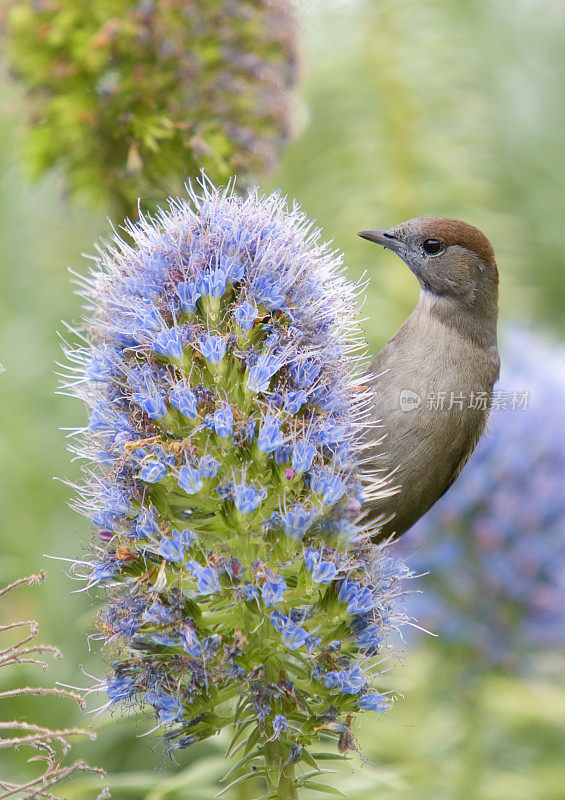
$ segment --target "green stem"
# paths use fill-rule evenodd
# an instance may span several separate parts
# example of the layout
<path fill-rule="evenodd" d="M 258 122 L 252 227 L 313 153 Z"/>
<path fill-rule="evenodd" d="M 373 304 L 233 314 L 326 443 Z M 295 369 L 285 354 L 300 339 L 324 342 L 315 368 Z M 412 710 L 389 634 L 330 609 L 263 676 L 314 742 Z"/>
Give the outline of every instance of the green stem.
<path fill-rule="evenodd" d="M 267 778 L 269 786 L 269 792 L 281 800 L 298 800 L 298 792 L 296 784 L 294 765 L 288 765 L 282 766 L 282 760 L 278 741 L 273 741 L 266 744 L 264 750 L 264 754 L 267 770 Z"/>
<path fill-rule="evenodd" d="M 482 727 L 483 715 L 481 707 L 481 685 L 476 679 L 465 694 L 463 704 L 464 722 L 464 735 L 462 743 L 462 754 L 463 758 L 459 775 L 456 796 L 457 800 L 475 800 L 479 797 L 484 758 L 484 749 L 482 739 Z"/>

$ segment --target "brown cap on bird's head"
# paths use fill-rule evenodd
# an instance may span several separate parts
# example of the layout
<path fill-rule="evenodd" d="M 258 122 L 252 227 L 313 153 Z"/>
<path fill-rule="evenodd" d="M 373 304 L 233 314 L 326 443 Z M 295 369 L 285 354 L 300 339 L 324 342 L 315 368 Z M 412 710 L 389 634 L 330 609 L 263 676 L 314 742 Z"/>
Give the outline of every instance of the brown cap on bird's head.
<path fill-rule="evenodd" d="M 481 260 L 498 274 L 493 247 L 488 239 L 478 228 L 460 220 L 445 218 L 417 218 L 397 226 L 410 225 L 419 229 L 423 236 L 434 237 L 447 245 L 457 245 L 477 254 Z"/>
<path fill-rule="evenodd" d="M 362 231 L 358 235 L 368 240 L 382 245 L 398 254 L 412 270 L 425 290 L 437 296 L 453 300 L 469 307 L 477 305 L 486 293 L 492 298 L 497 296 L 498 273 L 493 249 L 488 239 L 479 229 L 462 221 L 445 218 L 420 217 L 403 222 L 388 230 Z"/>

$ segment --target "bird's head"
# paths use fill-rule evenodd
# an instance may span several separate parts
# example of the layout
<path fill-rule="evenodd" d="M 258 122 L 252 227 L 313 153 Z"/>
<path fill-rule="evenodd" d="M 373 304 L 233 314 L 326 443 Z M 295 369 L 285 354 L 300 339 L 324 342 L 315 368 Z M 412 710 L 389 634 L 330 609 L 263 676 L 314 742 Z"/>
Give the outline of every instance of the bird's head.
<path fill-rule="evenodd" d="M 401 223 L 387 230 L 362 231 L 357 235 L 383 246 L 399 255 L 417 277 L 424 291 L 467 307 L 475 312 L 489 308 L 497 301 L 498 289 L 498 273 L 493 249 L 488 239 L 480 230 L 462 221 L 444 218 L 416 218 Z"/>

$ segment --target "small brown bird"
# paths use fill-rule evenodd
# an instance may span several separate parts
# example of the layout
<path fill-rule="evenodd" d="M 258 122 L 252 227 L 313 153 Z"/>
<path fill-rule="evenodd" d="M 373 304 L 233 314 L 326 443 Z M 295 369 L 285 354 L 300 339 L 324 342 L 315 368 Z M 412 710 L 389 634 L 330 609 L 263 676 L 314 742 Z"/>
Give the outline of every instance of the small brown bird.
<path fill-rule="evenodd" d="M 493 386 L 499 375 L 500 362 L 497 348 L 498 272 L 491 244 L 480 230 L 461 221 L 441 218 L 415 218 L 399 224 L 389 230 L 359 232 L 359 236 L 393 251 L 405 262 L 420 282 L 421 290 L 416 308 L 399 330 L 377 355 L 370 368 L 375 377 L 372 386 L 374 391 L 373 418 L 383 426 L 372 430 L 371 439 L 383 437 L 378 446 L 369 448 L 369 466 L 390 475 L 387 486 L 399 489 L 388 496 L 369 500 L 369 518 L 383 517 L 383 525 L 376 538 L 398 537 L 408 530 L 449 488 L 472 453 L 484 430 L 490 409 Z"/>

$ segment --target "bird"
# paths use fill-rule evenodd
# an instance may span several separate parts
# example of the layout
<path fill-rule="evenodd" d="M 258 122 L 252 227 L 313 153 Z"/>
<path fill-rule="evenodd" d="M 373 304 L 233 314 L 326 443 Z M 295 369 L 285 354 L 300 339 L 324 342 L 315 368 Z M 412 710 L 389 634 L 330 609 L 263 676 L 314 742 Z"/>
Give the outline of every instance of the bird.
<path fill-rule="evenodd" d="M 369 367 L 370 421 L 366 435 L 366 465 L 371 474 L 379 476 L 384 490 L 370 494 L 363 508 L 368 520 L 374 523 L 373 541 L 398 538 L 412 527 L 452 485 L 475 448 L 485 429 L 491 408 L 493 388 L 500 370 L 497 336 L 499 274 L 492 245 L 478 228 L 457 219 L 421 217 L 405 221 L 387 230 L 368 230 L 357 233 L 360 237 L 390 250 L 402 259 L 421 284 L 417 306 L 394 336 L 385 344 Z"/>

